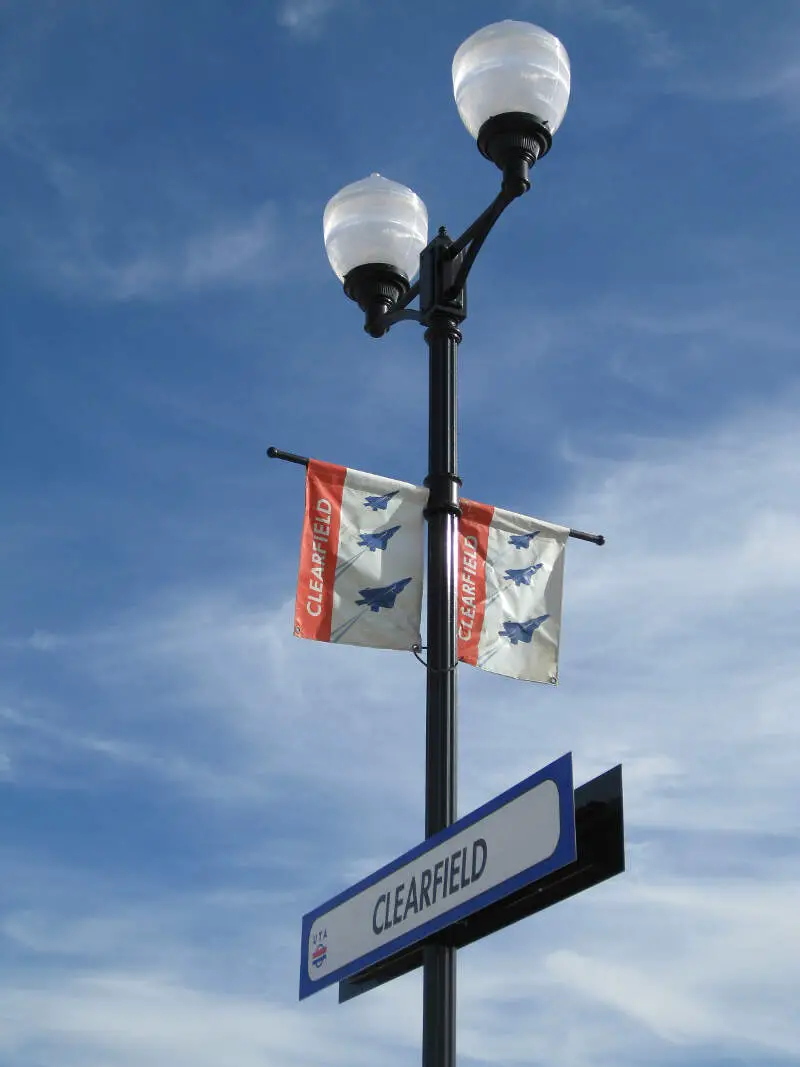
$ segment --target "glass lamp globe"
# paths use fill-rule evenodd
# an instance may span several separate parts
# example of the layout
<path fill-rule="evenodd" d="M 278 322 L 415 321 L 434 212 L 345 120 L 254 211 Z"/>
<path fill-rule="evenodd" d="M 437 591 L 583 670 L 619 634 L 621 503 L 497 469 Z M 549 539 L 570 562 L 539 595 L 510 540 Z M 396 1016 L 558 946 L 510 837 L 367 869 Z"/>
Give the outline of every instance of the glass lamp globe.
<path fill-rule="evenodd" d="M 346 186 L 331 198 L 324 211 L 323 224 L 325 247 L 331 266 L 342 281 L 356 268 L 371 265 L 382 265 L 403 276 L 406 281 L 414 277 L 418 270 L 420 253 L 427 244 L 428 217 L 424 202 L 410 189 L 375 173 L 366 178 Z"/>
<path fill-rule="evenodd" d="M 455 100 L 462 119 L 470 133 L 477 138 L 481 129 L 490 118 L 514 113 L 532 116 L 552 134 L 558 129 L 566 111 L 570 90 L 570 64 L 566 50 L 559 39 L 538 26 L 525 22 L 506 20 L 483 28 L 464 41 L 455 54 L 452 67 Z"/>

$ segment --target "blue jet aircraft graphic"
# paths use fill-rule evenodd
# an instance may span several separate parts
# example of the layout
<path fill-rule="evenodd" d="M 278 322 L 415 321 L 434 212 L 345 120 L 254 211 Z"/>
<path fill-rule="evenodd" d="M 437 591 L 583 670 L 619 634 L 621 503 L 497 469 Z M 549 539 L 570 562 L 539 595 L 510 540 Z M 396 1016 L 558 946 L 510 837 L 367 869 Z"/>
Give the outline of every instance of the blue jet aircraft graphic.
<path fill-rule="evenodd" d="M 395 533 L 402 528 L 399 524 L 383 531 L 371 533 L 361 533 L 358 543 L 359 547 L 367 548 L 373 553 L 377 550 L 385 551 L 387 547 L 388 542 Z"/>
<path fill-rule="evenodd" d="M 407 577 L 384 587 L 360 589 L 359 594 L 363 598 L 355 601 L 356 605 L 367 605 L 371 611 L 378 612 L 382 608 L 394 608 L 397 595 L 414 579 Z"/>
<path fill-rule="evenodd" d="M 537 530 L 526 534 L 513 534 L 509 536 L 509 544 L 518 549 L 525 549 L 530 547 L 531 541 L 541 532 Z"/>
<path fill-rule="evenodd" d="M 524 585 L 529 586 L 534 575 L 538 570 L 542 568 L 543 564 L 537 563 L 521 569 L 510 569 L 506 570 L 505 575 L 506 579 L 514 582 L 515 586 L 519 586 Z"/>
<path fill-rule="evenodd" d="M 365 507 L 370 509 L 374 512 L 387 510 L 389 501 L 398 493 L 398 489 L 380 496 L 370 495 L 366 496 L 364 503 Z"/>
<path fill-rule="evenodd" d="M 508 621 L 503 624 L 503 629 L 498 632 L 499 636 L 504 637 L 509 639 L 512 645 L 517 645 L 520 641 L 524 643 L 531 643 L 534 631 L 550 616 L 546 614 L 537 618 L 528 620 L 526 622 Z"/>

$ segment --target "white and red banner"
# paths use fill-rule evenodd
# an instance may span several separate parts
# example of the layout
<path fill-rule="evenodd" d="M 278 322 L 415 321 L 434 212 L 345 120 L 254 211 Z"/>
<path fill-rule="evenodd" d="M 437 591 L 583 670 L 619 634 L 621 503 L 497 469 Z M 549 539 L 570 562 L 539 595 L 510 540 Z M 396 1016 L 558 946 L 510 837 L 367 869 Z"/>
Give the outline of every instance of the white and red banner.
<path fill-rule="evenodd" d="M 569 529 L 501 509 L 461 499 L 462 515 L 459 525 L 459 548 L 458 644 L 460 660 L 495 673 L 526 680 L 554 683 L 558 681 L 558 652 L 561 622 L 564 556 Z"/>
<path fill-rule="evenodd" d="M 310 459 L 306 479 L 306 502 L 296 603 L 294 632 L 297 637 L 362 646 L 406 650 L 419 643 L 423 576 L 423 512 L 429 491 L 421 487 Z"/>
<path fill-rule="evenodd" d="M 295 610 L 295 636 L 309 639 L 362 646 L 407 650 L 419 644 L 424 562 L 423 512 L 428 496 L 428 489 L 316 460 L 309 460 L 306 481 L 306 502 Z M 458 651 L 460 661 L 509 677 L 553 683 L 558 681 L 558 653 L 561 623 L 564 557 L 568 528 L 462 498 L 459 528 Z"/>

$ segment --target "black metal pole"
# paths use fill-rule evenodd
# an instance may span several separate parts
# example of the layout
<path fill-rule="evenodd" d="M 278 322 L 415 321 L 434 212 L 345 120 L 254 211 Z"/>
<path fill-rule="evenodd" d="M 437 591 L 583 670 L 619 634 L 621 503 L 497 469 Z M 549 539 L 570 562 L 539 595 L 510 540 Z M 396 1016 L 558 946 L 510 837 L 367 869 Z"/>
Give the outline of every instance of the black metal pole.
<path fill-rule="evenodd" d="M 426 515 L 428 523 L 426 761 L 425 833 L 427 838 L 452 824 L 457 816 L 457 589 L 458 543 L 457 364 L 458 345 L 461 339 L 457 318 L 438 311 L 431 315 L 425 336 L 429 349 L 429 472 L 426 482 L 430 492 Z M 423 1031 L 423 1067 L 456 1067 L 456 949 L 441 942 L 424 948 Z"/>

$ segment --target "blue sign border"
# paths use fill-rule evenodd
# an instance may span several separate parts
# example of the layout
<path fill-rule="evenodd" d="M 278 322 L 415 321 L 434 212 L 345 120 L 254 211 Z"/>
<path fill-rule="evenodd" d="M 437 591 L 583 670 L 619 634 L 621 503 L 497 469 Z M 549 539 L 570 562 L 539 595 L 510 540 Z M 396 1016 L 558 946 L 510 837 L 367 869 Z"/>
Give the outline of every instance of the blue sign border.
<path fill-rule="evenodd" d="M 299 994 L 301 1000 L 331 985 L 349 977 L 402 951 L 412 944 L 430 936 L 577 859 L 572 754 L 568 753 L 463 817 L 444 830 L 424 840 L 412 849 L 305 915 L 302 920 L 300 985 Z M 412 930 L 407 932 L 314 981 L 308 977 L 308 945 L 311 928 L 318 917 L 385 878 L 396 870 L 486 817 L 496 810 L 547 780 L 555 781 L 559 795 L 560 831 L 556 849 L 549 857 L 520 872 Z"/>

